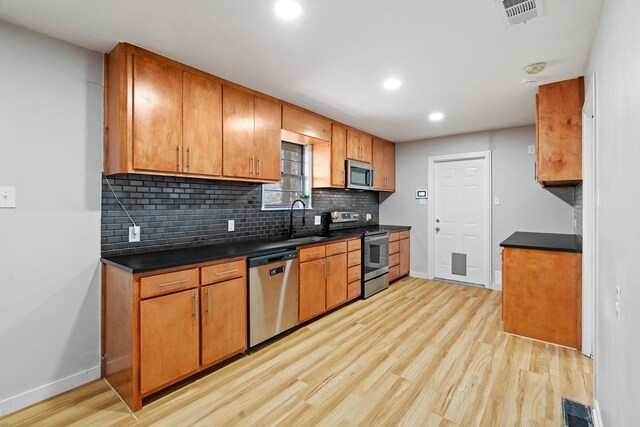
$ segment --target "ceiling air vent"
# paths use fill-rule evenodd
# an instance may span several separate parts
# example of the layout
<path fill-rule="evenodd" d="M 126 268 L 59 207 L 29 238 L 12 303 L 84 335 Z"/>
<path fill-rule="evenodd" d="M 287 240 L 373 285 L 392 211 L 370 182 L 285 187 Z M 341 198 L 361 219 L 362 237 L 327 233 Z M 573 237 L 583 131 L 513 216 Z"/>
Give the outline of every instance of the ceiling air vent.
<path fill-rule="evenodd" d="M 502 5 L 506 14 L 506 20 L 509 26 L 527 22 L 531 20 L 543 16 L 542 0 L 501 0 Z"/>

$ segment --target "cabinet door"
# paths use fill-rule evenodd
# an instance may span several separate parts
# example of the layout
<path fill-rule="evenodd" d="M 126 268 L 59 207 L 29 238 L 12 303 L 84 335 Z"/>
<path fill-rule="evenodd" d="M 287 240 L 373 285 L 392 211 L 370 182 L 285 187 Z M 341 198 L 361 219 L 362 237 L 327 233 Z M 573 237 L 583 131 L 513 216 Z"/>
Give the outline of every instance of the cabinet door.
<path fill-rule="evenodd" d="M 141 393 L 145 394 L 181 378 L 199 369 L 200 352 L 198 306 L 198 289 L 193 289 L 146 300 L 140 301 L 140 369 Z"/>
<path fill-rule="evenodd" d="M 305 262 L 300 264 L 299 279 L 299 318 L 300 322 L 305 321 L 322 313 L 325 311 L 325 300 L 326 260 L 323 258 L 315 261 Z"/>
<path fill-rule="evenodd" d="M 400 241 L 400 276 L 405 275 L 409 273 L 410 269 L 410 239 L 404 239 Z"/>
<path fill-rule="evenodd" d="M 331 154 L 331 185 L 335 186 L 344 187 L 345 185 L 345 176 L 346 144 L 346 129 L 344 126 L 337 124 L 333 124 L 332 129 Z"/>
<path fill-rule="evenodd" d="M 326 141 L 331 141 L 331 122 L 327 119 L 306 111 L 301 110 L 287 105 L 284 105 L 282 109 L 283 113 L 282 122 L 282 129 L 294 132 L 308 136 Z"/>
<path fill-rule="evenodd" d="M 183 157 L 182 168 L 184 173 L 214 176 L 220 176 L 222 172 L 222 85 L 211 80 L 184 71 L 183 78 Z"/>
<path fill-rule="evenodd" d="M 386 183 L 386 191 L 396 191 L 396 145 L 391 142 L 386 142 L 384 153 L 386 169 L 385 167 Z"/>
<path fill-rule="evenodd" d="M 281 153 L 281 125 L 282 121 L 280 104 L 259 98 L 255 98 L 255 154 L 256 158 L 255 171 L 255 177 L 264 180 L 271 180 L 276 181 L 280 180 L 280 176 L 281 167 L 280 163 Z"/>
<path fill-rule="evenodd" d="M 244 277 L 236 279 L 229 280 L 201 288 L 202 338 L 202 365 L 209 365 L 227 358 L 244 351 L 247 347 L 247 309 L 246 282 Z"/>
<path fill-rule="evenodd" d="M 366 134 L 362 134 L 361 141 L 361 161 L 369 163 L 372 163 L 373 159 L 372 148 L 373 145 L 371 136 Z"/>
<path fill-rule="evenodd" d="M 385 150 L 386 142 L 378 138 L 373 138 L 373 153 L 372 153 L 374 172 L 374 189 L 383 191 L 386 190 L 387 161 L 385 158 Z"/>
<path fill-rule="evenodd" d="M 231 87 L 223 86 L 223 175 L 229 177 L 252 178 L 255 171 L 254 137 L 255 117 L 255 111 L 254 96 L 246 92 Z"/>
<path fill-rule="evenodd" d="M 347 129 L 346 155 L 348 159 L 362 161 L 361 144 L 362 146 L 361 140 L 363 140 L 365 136 L 361 133 L 355 130 L 351 129 Z"/>
<path fill-rule="evenodd" d="M 181 172 L 182 157 L 182 73 L 179 69 L 154 59 L 135 55 L 133 59 L 133 169 L 166 172 Z"/>
<path fill-rule="evenodd" d="M 326 305 L 328 310 L 347 301 L 347 253 L 327 257 L 327 272 L 328 270 L 326 285 Z"/>

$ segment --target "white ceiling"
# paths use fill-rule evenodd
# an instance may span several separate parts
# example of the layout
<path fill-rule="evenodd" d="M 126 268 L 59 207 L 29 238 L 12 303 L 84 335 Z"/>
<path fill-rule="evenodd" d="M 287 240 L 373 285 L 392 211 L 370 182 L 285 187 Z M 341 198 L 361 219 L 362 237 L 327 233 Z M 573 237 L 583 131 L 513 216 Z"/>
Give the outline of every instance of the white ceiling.
<path fill-rule="evenodd" d="M 109 51 L 118 41 L 126 41 L 295 104 L 396 142 L 529 124 L 535 119 L 534 86 L 523 87 L 519 82 L 525 77 L 521 69 L 530 62 L 546 61 L 550 66 L 540 77 L 545 83 L 580 76 L 584 71 L 596 25 L 601 0 L 546 0 L 546 15 L 538 21 L 508 28 L 494 0 L 299 0 L 303 9 L 302 17 L 294 22 L 281 21 L 273 12 L 274 0 L 56 0 L 0 0 L 0 19 L 5 20 L 101 52 Z M 401 78 L 403 86 L 391 92 L 382 88 L 382 81 L 391 76 Z M 437 110 L 444 112 L 447 118 L 439 123 L 430 123 L 427 114 Z"/>

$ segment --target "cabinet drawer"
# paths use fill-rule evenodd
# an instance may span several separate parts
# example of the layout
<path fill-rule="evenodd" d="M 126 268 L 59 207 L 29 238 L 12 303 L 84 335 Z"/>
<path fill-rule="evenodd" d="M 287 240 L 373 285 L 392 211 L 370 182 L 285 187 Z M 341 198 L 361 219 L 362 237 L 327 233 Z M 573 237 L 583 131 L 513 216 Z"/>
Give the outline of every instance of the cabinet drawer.
<path fill-rule="evenodd" d="M 390 233 L 389 241 L 392 242 L 398 241 L 400 238 L 400 233 L 398 232 L 392 232 L 394 233 Z"/>
<path fill-rule="evenodd" d="M 391 267 L 389 270 L 389 280 L 392 281 L 396 279 L 400 276 L 399 265 L 398 265 Z"/>
<path fill-rule="evenodd" d="M 362 242 L 361 239 L 355 239 L 347 242 L 347 247 L 349 252 L 359 250 L 361 249 Z"/>
<path fill-rule="evenodd" d="M 140 297 L 142 299 L 186 289 L 194 288 L 199 286 L 199 269 L 196 268 L 175 272 L 144 277 L 140 279 Z"/>
<path fill-rule="evenodd" d="M 400 254 L 398 253 L 396 253 L 389 256 L 389 266 L 391 267 L 399 265 L 400 261 Z"/>
<path fill-rule="evenodd" d="M 317 246 L 308 248 L 304 248 L 299 250 L 299 262 L 305 262 L 313 260 L 320 259 L 325 257 L 326 251 L 325 245 Z"/>
<path fill-rule="evenodd" d="M 325 254 L 326 256 L 330 256 L 347 252 L 347 242 L 337 242 L 339 243 L 335 243 L 327 244 Z"/>
<path fill-rule="evenodd" d="M 348 266 L 350 267 L 361 264 L 361 251 L 359 250 L 357 251 L 349 252 L 348 255 Z"/>
<path fill-rule="evenodd" d="M 390 254 L 394 254 L 399 252 L 400 244 L 398 240 L 394 241 L 389 243 L 389 252 Z"/>
<path fill-rule="evenodd" d="M 399 238 L 402 239 L 408 239 L 410 236 L 410 232 L 411 231 L 407 230 L 399 233 Z"/>
<path fill-rule="evenodd" d="M 359 282 L 353 282 L 348 285 L 347 293 L 348 299 L 349 300 L 351 300 L 360 296 L 361 294 L 361 283 Z"/>
<path fill-rule="evenodd" d="M 246 260 L 237 261 L 204 267 L 201 270 L 201 282 L 203 285 L 210 284 L 245 276 L 246 272 Z"/>
<path fill-rule="evenodd" d="M 349 267 L 348 270 L 347 279 L 348 283 L 352 283 L 352 282 L 356 281 L 360 282 L 361 278 L 361 268 L 360 264 L 355 266 Z"/>

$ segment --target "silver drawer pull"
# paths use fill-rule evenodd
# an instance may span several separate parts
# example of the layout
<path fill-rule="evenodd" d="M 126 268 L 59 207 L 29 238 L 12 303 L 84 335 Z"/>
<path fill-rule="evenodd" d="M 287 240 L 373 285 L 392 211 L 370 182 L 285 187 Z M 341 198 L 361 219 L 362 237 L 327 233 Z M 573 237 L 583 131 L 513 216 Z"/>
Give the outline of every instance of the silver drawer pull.
<path fill-rule="evenodd" d="M 159 283 L 158 287 L 162 287 L 174 285 L 188 282 L 190 280 L 186 279 L 182 279 L 184 280 L 179 280 L 177 281 L 160 284 Z"/>
<path fill-rule="evenodd" d="M 322 253 L 318 252 L 310 252 L 309 255 L 319 255 Z"/>
<path fill-rule="evenodd" d="M 218 276 L 233 273 L 238 272 L 238 269 L 232 269 L 234 270 L 229 270 L 221 272 L 219 272 L 215 273 L 215 276 Z"/>

